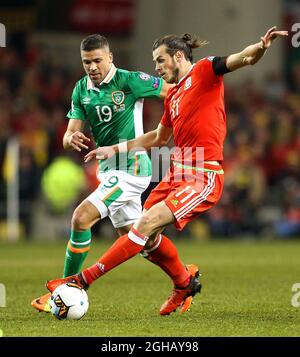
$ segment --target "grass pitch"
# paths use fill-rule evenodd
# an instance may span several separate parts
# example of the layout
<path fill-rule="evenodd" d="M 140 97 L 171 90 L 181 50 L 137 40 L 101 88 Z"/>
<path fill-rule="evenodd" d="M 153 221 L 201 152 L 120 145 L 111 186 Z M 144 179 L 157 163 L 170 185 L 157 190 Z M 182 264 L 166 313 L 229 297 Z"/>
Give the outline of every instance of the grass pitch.
<path fill-rule="evenodd" d="M 202 279 L 203 287 L 202 293 L 195 298 L 191 310 L 185 314 L 174 313 L 163 318 L 159 314 L 160 306 L 171 292 L 172 285 L 168 277 L 156 266 L 137 256 L 109 273 L 95 282 L 88 292 L 90 303 L 89 311 L 81 321 L 59 321 L 49 314 L 38 313 L 29 305 L 32 299 L 46 292 L 44 282 L 48 279 L 59 277 L 62 272 L 65 248 L 65 244 L 18 243 L 14 244 L 0 243 L 0 282 L 6 286 L 6 307 L 0 307 L 0 328 L 5 336 L 144 336 L 148 337 L 173 336 L 300 336 L 300 307 L 296 308 L 291 305 L 292 292 L 291 288 L 294 283 L 300 283 L 300 241 L 274 242 L 214 241 L 210 242 L 186 242 L 176 243 L 180 254 L 184 262 L 198 264 L 203 275 Z M 110 244 L 94 242 L 89 255 L 85 263 L 85 267 L 94 263 Z"/>

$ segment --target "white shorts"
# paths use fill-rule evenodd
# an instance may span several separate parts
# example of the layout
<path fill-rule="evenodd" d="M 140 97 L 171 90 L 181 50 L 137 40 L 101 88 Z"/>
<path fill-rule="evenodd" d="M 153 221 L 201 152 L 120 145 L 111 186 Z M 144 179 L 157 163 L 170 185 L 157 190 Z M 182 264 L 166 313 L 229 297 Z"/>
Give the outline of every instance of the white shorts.
<path fill-rule="evenodd" d="M 143 177 L 130 175 L 123 171 L 112 170 L 107 172 L 97 174 L 100 183 L 97 189 L 87 197 L 87 200 L 93 204 L 98 210 L 102 219 L 108 216 L 110 219 L 114 227 L 117 228 L 132 224 L 138 219 L 139 219 L 142 213 L 141 195 L 149 185 L 151 180 L 151 176 Z"/>

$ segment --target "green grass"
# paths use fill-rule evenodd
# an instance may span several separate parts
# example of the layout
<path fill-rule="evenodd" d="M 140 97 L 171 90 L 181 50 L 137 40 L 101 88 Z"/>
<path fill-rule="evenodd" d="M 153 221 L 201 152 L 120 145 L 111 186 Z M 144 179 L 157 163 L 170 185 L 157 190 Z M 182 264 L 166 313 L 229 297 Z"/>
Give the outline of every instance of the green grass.
<path fill-rule="evenodd" d="M 138 256 L 115 269 L 94 283 L 88 292 L 90 303 L 89 311 L 81 321 L 59 321 L 49 314 L 37 313 L 30 305 L 31 300 L 45 292 L 44 283 L 47 279 L 55 278 L 61 275 L 65 248 L 64 244 L 42 244 L 32 243 L 8 244 L 0 243 L 0 283 L 5 284 L 7 292 L 7 307 L 0 309 L 0 328 L 5 336 L 187 336 L 300 336 L 300 307 L 296 308 L 291 305 L 291 288 L 293 284 L 300 281 L 300 242 L 244 242 L 240 241 L 228 242 L 217 241 L 201 243 L 188 242 L 177 244 L 181 256 L 185 263 L 198 263 L 202 271 L 203 292 L 195 298 L 190 312 L 182 315 L 175 313 L 166 317 L 161 317 L 158 312 L 160 306 L 170 293 L 172 286 L 168 277 L 157 267 Z M 85 266 L 92 264 L 110 244 L 94 242 Z"/>

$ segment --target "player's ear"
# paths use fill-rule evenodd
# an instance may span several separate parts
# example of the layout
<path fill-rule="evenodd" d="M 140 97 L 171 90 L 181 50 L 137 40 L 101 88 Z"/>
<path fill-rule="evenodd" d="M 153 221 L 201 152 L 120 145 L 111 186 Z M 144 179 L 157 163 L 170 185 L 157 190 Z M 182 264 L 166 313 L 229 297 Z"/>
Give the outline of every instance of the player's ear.
<path fill-rule="evenodd" d="M 109 52 L 109 57 L 111 62 L 113 62 L 113 53 L 111 52 Z"/>
<path fill-rule="evenodd" d="M 184 56 L 182 51 L 177 51 L 174 56 L 175 56 L 175 58 L 177 62 L 181 62 L 183 58 L 183 56 Z"/>

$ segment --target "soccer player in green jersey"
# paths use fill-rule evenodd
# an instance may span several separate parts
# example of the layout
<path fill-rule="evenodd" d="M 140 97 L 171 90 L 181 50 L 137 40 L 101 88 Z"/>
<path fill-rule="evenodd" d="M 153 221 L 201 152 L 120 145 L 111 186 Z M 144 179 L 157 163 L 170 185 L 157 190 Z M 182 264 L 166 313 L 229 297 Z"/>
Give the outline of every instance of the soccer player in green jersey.
<path fill-rule="evenodd" d="M 113 65 L 113 55 L 110 51 L 109 44 L 106 38 L 100 35 L 90 35 L 81 42 L 81 56 L 84 69 L 87 75 L 77 82 L 73 91 L 71 108 L 67 115 L 69 122 L 68 127 L 63 139 L 63 145 L 66 150 L 71 149 L 81 151 L 88 148 L 90 140 L 82 132 L 85 120 L 88 120 L 97 147 L 117 144 L 121 141 L 127 141 L 143 134 L 143 121 L 142 114 L 144 98 L 165 97 L 167 91 L 170 86 L 161 79 L 142 72 L 133 72 L 117 68 Z M 100 183 L 97 189 L 80 204 L 75 210 L 72 217 L 70 238 L 67 245 L 64 267 L 64 277 L 74 274 L 79 272 L 90 248 L 91 240 L 91 227 L 100 220 L 108 216 L 120 236 L 128 233 L 132 225 L 142 214 L 141 195 L 148 186 L 151 179 L 151 163 L 146 151 L 142 150 L 131 157 L 116 155 L 112 158 L 100 162 L 98 176 Z M 46 294 L 32 301 L 32 306 L 38 310 L 48 312 L 50 294 Z"/>

